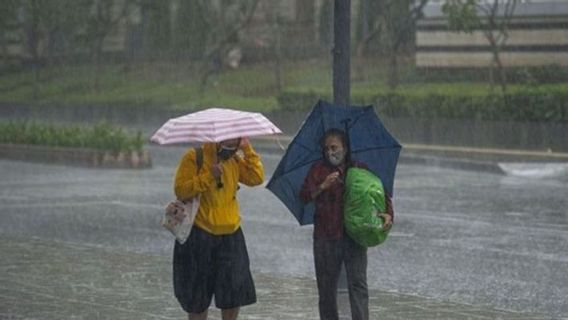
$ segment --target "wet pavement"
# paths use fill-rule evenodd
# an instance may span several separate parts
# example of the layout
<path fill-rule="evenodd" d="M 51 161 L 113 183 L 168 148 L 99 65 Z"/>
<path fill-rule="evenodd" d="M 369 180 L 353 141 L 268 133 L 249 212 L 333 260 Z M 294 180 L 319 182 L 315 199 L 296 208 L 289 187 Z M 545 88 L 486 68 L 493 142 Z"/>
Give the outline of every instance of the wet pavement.
<path fill-rule="evenodd" d="M 422 165 L 401 164 L 398 169 L 395 185 L 396 224 L 386 244 L 369 250 L 369 279 L 372 319 L 560 319 L 568 317 L 568 212 L 568 176 L 564 170 L 517 165 L 504 174 L 458 170 Z M 0 160 L 0 256 L 0 319 L 138 319 L 183 318 L 183 314 L 173 297 L 170 280 L 172 240 L 159 225 L 161 209 L 172 198 L 171 183 L 176 164 L 185 149 L 179 147 L 150 147 L 155 167 L 147 170 L 103 170 L 67 167 Z M 265 188 L 242 188 L 239 194 L 245 234 L 260 303 L 243 309 L 241 319 L 317 319 L 317 304 L 311 248 L 311 227 L 300 227 L 279 201 Z M 262 151 L 267 175 L 273 171 L 281 155 Z M 344 302 L 342 312 L 347 315 L 348 309 Z M 220 316 L 213 308 L 212 319 Z"/>
<path fill-rule="evenodd" d="M 186 317 L 172 296 L 171 275 L 171 260 L 164 256 L 126 252 L 119 250 L 72 244 L 34 238 L 0 236 L 0 248 L 3 258 L 0 264 L 0 319 L 182 319 Z M 314 279 L 254 273 L 258 299 L 256 304 L 241 308 L 240 319 L 295 319 L 299 320 L 318 319 L 317 308 L 317 295 Z M 370 319 L 377 319 L 549 319 L 543 316 L 493 310 L 485 308 L 428 299 L 376 290 L 370 290 Z M 210 319 L 221 319 L 219 309 L 213 308 L 210 312 Z M 345 313 L 348 309 L 343 306 L 341 319 L 350 319 Z M 343 294 L 340 301 L 344 306 L 347 299 Z"/>

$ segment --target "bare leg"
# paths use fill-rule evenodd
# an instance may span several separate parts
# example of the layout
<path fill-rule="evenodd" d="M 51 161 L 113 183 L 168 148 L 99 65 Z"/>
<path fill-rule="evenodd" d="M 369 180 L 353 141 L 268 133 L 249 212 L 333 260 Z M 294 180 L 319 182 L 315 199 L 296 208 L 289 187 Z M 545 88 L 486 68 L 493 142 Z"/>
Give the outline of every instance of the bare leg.
<path fill-rule="evenodd" d="M 197 313 L 192 313 L 188 314 L 188 320 L 205 320 L 207 319 L 208 311 L 209 310 L 205 310 L 204 312 L 196 314 Z"/>
<path fill-rule="evenodd" d="M 223 308 L 221 312 L 222 314 L 222 320 L 236 320 L 239 312 L 240 307 L 235 307 L 237 308 L 224 309 Z"/>

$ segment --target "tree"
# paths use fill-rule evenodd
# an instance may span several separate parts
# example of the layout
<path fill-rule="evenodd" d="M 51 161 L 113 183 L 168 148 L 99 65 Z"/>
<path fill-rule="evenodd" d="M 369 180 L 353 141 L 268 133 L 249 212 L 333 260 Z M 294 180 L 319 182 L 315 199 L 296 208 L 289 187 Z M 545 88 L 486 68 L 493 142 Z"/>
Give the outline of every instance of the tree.
<path fill-rule="evenodd" d="M 99 92 L 100 88 L 100 75 L 102 67 L 102 59 L 104 39 L 115 29 L 120 21 L 125 17 L 128 12 L 129 8 L 132 3 L 128 0 L 91 0 L 87 2 L 87 7 L 91 10 L 86 19 L 86 28 L 84 38 L 90 49 L 91 57 L 95 66 L 94 87 L 95 92 Z"/>
<path fill-rule="evenodd" d="M 156 1 L 152 0 L 140 0 L 137 4 L 139 6 L 142 18 L 143 35 L 143 55 L 151 55 L 172 49 L 172 32 L 171 23 L 172 19 L 171 14 L 171 1 L 167 0 Z M 190 1 L 184 1 L 181 3 L 190 3 Z"/>
<path fill-rule="evenodd" d="M 333 41 L 333 13 L 334 5 L 333 1 L 325 0 L 321 5 L 318 16 L 319 17 L 318 26 L 318 31 L 320 43 L 325 46 L 330 46 Z"/>
<path fill-rule="evenodd" d="M 223 59 L 227 52 L 239 44 L 239 33 L 247 27 L 251 20 L 258 4 L 258 0 L 223 0 L 217 2 L 206 0 L 201 0 L 204 2 L 198 2 L 201 6 L 200 10 L 207 18 L 207 26 L 205 49 L 202 60 L 201 83 L 205 87 L 210 76 L 220 72 L 223 67 Z"/>
<path fill-rule="evenodd" d="M 20 0 L 3 0 L 0 4 L 0 28 L 5 29 L 13 26 L 17 21 L 17 10 L 20 4 Z"/>
<path fill-rule="evenodd" d="M 333 87 L 334 103 L 338 105 L 349 106 L 350 102 L 350 93 L 351 89 L 350 82 L 350 72 L 351 48 L 350 50 L 351 34 L 350 28 L 351 22 L 351 0 L 334 0 L 334 44 L 332 52 L 333 56 Z"/>
<path fill-rule="evenodd" d="M 401 51 L 405 43 L 409 43 L 412 39 L 415 28 L 416 21 L 422 17 L 423 9 L 429 0 L 380 0 L 376 1 L 362 0 L 361 2 L 359 18 L 359 39 L 356 52 L 360 59 L 365 53 L 370 43 L 378 39 L 388 59 L 388 85 L 393 91 L 399 84 L 399 59 Z"/>
<path fill-rule="evenodd" d="M 385 5 L 383 0 L 361 0 L 359 7 L 356 28 L 356 55 L 360 58 L 366 54 L 369 46 L 373 40 L 377 39 L 377 37 L 382 31 L 382 25 L 380 21 L 381 16 L 385 14 L 382 10 Z"/>
<path fill-rule="evenodd" d="M 47 66 L 51 64 L 59 57 L 64 57 L 73 52 L 77 44 L 77 31 L 81 29 L 83 25 L 85 16 L 88 14 L 87 0 L 63 0 L 51 1 L 47 0 L 44 5 L 42 16 L 42 23 L 45 29 L 46 43 L 45 58 Z"/>
<path fill-rule="evenodd" d="M 0 26 L 4 38 L 8 34 L 18 34 L 21 30 L 22 36 L 19 42 L 22 46 L 21 58 L 32 67 L 34 76 L 32 96 L 38 97 L 40 88 L 42 67 L 51 64 L 54 54 L 64 55 L 67 48 L 72 46 L 68 44 L 72 42 L 74 35 L 79 22 L 82 18 L 83 0 L 60 0 L 56 1 L 44 0 L 5 0 L 0 7 Z"/>
<path fill-rule="evenodd" d="M 41 65 L 44 63 L 49 41 L 49 36 L 57 26 L 59 21 L 58 17 L 59 3 L 46 0 L 24 0 L 19 3 L 21 11 L 22 24 L 25 36 L 25 44 L 26 52 L 29 56 L 34 75 L 33 88 L 33 97 L 37 98 L 39 94 L 39 87 L 41 75 Z"/>
<path fill-rule="evenodd" d="M 278 6 L 273 6 L 269 13 L 269 17 L 267 20 L 270 26 L 269 30 L 268 45 L 270 46 L 272 53 L 274 73 L 275 84 L 276 90 L 280 93 L 284 85 L 282 77 L 282 56 L 283 58 L 282 49 L 282 26 L 284 23 L 283 17 L 279 15 Z"/>
<path fill-rule="evenodd" d="M 20 25 L 17 19 L 17 12 L 19 5 L 20 0 L 3 0 L 0 4 L 0 67 L 3 67 L 2 63 L 8 64 L 8 60 L 12 57 L 9 56 L 8 48 L 10 44 L 16 41 L 17 31 Z"/>
<path fill-rule="evenodd" d="M 397 0 L 388 0 L 385 21 L 387 39 L 387 52 L 389 63 L 388 82 L 389 86 L 393 91 L 400 83 L 398 63 L 401 49 L 404 43 L 408 42 L 410 38 L 413 39 L 416 21 L 422 17 L 424 7 L 429 0 L 407 0 L 403 1 Z"/>
<path fill-rule="evenodd" d="M 193 59 L 199 60 L 204 55 L 207 41 L 207 33 L 211 31 L 208 28 L 206 5 L 211 1 L 203 0 L 195 0 L 191 1 L 181 1 L 177 11 L 176 24 L 174 36 L 174 44 L 176 51 L 182 53 L 182 56 L 187 56 Z"/>
<path fill-rule="evenodd" d="M 506 72 L 501 59 L 501 53 L 509 37 L 509 25 L 514 13 L 519 0 L 496 0 L 490 1 L 468 0 L 448 0 L 442 7 L 443 12 L 447 15 L 449 27 L 460 32 L 471 33 L 480 29 L 489 43 L 492 56 L 492 60 L 490 64 L 489 73 L 490 82 L 492 90 L 495 84 L 495 69 L 497 69 L 501 90 L 504 95 L 507 93 L 507 79 Z"/>

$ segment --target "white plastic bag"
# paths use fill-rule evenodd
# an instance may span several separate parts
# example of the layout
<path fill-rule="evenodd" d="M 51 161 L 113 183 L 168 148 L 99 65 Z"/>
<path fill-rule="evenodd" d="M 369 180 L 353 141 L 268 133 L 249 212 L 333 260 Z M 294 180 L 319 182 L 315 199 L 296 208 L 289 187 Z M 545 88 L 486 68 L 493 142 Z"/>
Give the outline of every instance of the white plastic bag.
<path fill-rule="evenodd" d="M 174 201 L 167 206 L 161 222 L 161 225 L 172 233 L 180 244 L 183 244 L 188 238 L 192 228 L 194 220 L 198 210 L 200 201 L 200 195 L 191 200 L 183 202 L 179 200 Z"/>

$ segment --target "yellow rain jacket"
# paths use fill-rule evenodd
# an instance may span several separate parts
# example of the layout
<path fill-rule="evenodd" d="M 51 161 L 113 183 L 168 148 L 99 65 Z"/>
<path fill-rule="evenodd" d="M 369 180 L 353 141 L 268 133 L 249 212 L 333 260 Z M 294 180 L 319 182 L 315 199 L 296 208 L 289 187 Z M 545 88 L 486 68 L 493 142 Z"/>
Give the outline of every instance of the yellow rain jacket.
<path fill-rule="evenodd" d="M 228 160 L 220 162 L 223 168 L 221 179 L 223 186 L 219 188 L 216 180 L 211 172 L 211 166 L 217 162 L 217 147 L 215 143 L 207 143 L 202 146 L 203 150 L 203 164 L 197 175 L 196 153 L 194 148 L 188 150 L 181 160 L 176 173 L 174 184 L 174 191 L 177 198 L 182 200 L 191 198 L 201 194 L 199 209 L 195 219 L 194 224 L 208 232 L 215 235 L 231 234 L 239 228 L 241 220 L 237 198 L 238 182 L 252 187 L 264 182 L 264 171 L 260 157 L 249 143 L 242 151 L 244 157 L 238 154 Z"/>

